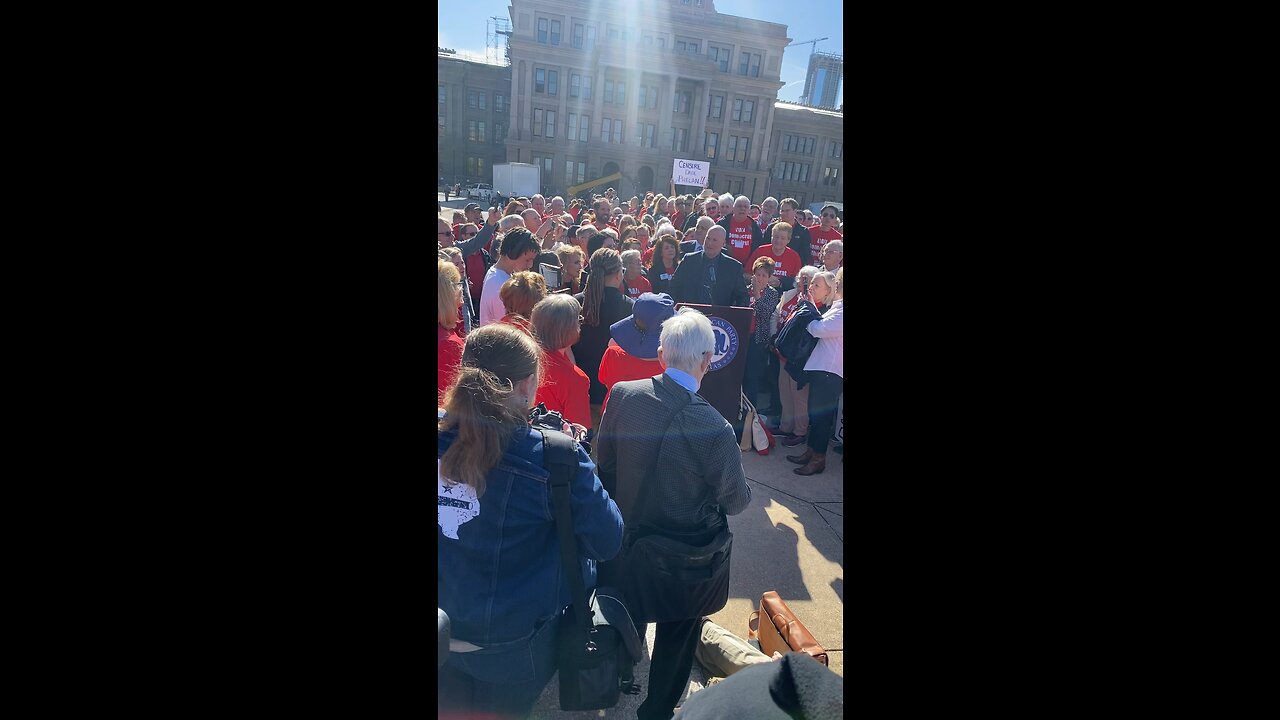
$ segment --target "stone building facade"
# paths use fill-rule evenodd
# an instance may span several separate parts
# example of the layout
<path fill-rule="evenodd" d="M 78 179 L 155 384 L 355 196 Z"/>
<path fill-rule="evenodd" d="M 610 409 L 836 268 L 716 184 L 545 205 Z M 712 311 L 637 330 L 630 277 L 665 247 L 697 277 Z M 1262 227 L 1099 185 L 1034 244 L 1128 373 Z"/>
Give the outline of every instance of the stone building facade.
<path fill-rule="evenodd" d="M 778 198 L 793 197 L 804 207 L 813 202 L 829 201 L 844 202 L 843 187 L 845 179 L 844 167 L 843 116 L 842 112 L 777 101 L 775 105 L 774 121 L 770 143 L 773 165 L 767 194 Z"/>
<path fill-rule="evenodd" d="M 650 189 L 668 193 L 674 159 L 711 160 L 710 184 L 718 189 L 755 195 L 763 193 L 771 173 L 768 151 L 783 50 L 789 41 L 783 25 L 716 13 L 712 0 L 661 0 L 648 4 L 601 3 L 596 0 L 512 0 L 510 49 L 513 99 L 506 159 L 543 165 L 543 183 L 558 190 L 620 171 L 622 179 L 608 183 L 626 197 Z"/>
<path fill-rule="evenodd" d="M 438 168 L 439 184 L 492 182 L 492 164 L 506 162 L 507 125 L 510 121 L 511 77 L 510 67 L 464 59 L 452 53 L 438 52 Z"/>

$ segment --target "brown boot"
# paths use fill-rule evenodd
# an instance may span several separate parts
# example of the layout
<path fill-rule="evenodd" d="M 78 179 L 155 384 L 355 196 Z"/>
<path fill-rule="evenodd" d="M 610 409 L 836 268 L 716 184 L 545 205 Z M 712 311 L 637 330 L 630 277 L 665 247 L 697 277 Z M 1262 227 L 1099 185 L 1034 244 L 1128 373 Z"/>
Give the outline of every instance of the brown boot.
<path fill-rule="evenodd" d="M 789 455 L 785 458 L 790 462 L 803 465 L 810 461 L 814 454 L 811 448 L 806 447 L 804 451 L 801 455 Z"/>
<path fill-rule="evenodd" d="M 802 467 L 793 469 L 794 474 L 805 476 L 821 473 L 825 470 L 825 454 L 820 454 L 814 453 L 808 463 Z"/>

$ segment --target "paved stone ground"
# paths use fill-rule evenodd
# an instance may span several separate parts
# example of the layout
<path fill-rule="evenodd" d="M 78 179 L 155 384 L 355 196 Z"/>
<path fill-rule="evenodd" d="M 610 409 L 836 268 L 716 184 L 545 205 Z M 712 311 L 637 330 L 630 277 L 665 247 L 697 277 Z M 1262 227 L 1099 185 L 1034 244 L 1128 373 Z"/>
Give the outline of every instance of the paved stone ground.
<path fill-rule="evenodd" d="M 831 669 L 843 677 L 844 651 L 843 602 L 844 583 L 843 552 L 843 456 L 829 451 L 827 470 L 822 474 L 806 477 L 794 475 L 784 455 L 797 453 L 780 445 L 764 457 L 750 451 L 741 455 L 753 496 L 751 505 L 742 514 L 729 518 L 734 539 L 729 604 L 710 618 L 733 633 L 746 638 L 748 617 L 765 591 L 776 590 L 828 651 Z M 554 677 L 540 698 L 531 717 L 536 719 L 585 720 L 592 718 L 632 718 L 645 696 L 623 696 L 616 707 L 603 711 L 565 712 L 558 710 L 558 681 Z M 656 626 L 649 624 L 644 656 L 636 669 L 637 681 L 645 688 Z M 685 698 L 705 687 L 708 678 L 695 661 Z"/>

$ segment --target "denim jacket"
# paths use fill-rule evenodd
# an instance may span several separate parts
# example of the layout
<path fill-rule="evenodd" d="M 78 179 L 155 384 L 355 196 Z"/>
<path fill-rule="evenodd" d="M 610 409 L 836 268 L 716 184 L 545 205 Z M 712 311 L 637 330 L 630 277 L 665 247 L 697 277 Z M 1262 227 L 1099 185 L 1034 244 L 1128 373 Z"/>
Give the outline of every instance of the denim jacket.
<path fill-rule="evenodd" d="M 477 502 L 470 487 L 459 484 L 452 487 L 438 479 L 438 604 L 450 617 L 453 637 L 483 647 L 526 642 L 543 623 L 571 602 L 569 585 L 562 572 L 548 471 L 542 465 L 543 445 L 541 433 L 526 427 L 514 432 L 502 460 L 488 473 L 486 492 Z M 590 457 L 579 447 L 579 470 L 570 485 L 571 507 L 583 574 L 588 591 L 596 584 L 596 562 L 612 559 L 620 550 L 624 525 L 619 509 L 602 486 Z M 438 436 L 438 459 L 449 448 L 457 435 L 451 431 Z"/>

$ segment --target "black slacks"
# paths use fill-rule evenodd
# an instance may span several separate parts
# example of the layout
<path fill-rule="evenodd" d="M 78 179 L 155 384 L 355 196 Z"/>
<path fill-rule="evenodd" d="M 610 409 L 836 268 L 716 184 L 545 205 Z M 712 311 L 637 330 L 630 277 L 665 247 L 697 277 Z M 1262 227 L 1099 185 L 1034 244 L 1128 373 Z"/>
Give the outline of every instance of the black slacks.
<path fill-rule="evenodd" d="M 657 623 L 654 647 L 646 692 L 646 698 L 637 711 L 638 720 L 670 720 L 673 716 L 673 710 L 687 689 L 690 673 L 701 628 L 702 617 L 674 622 Z M 646 625 L 642 624 L 637 630 L 642 642 L 645 636 Z"/>

